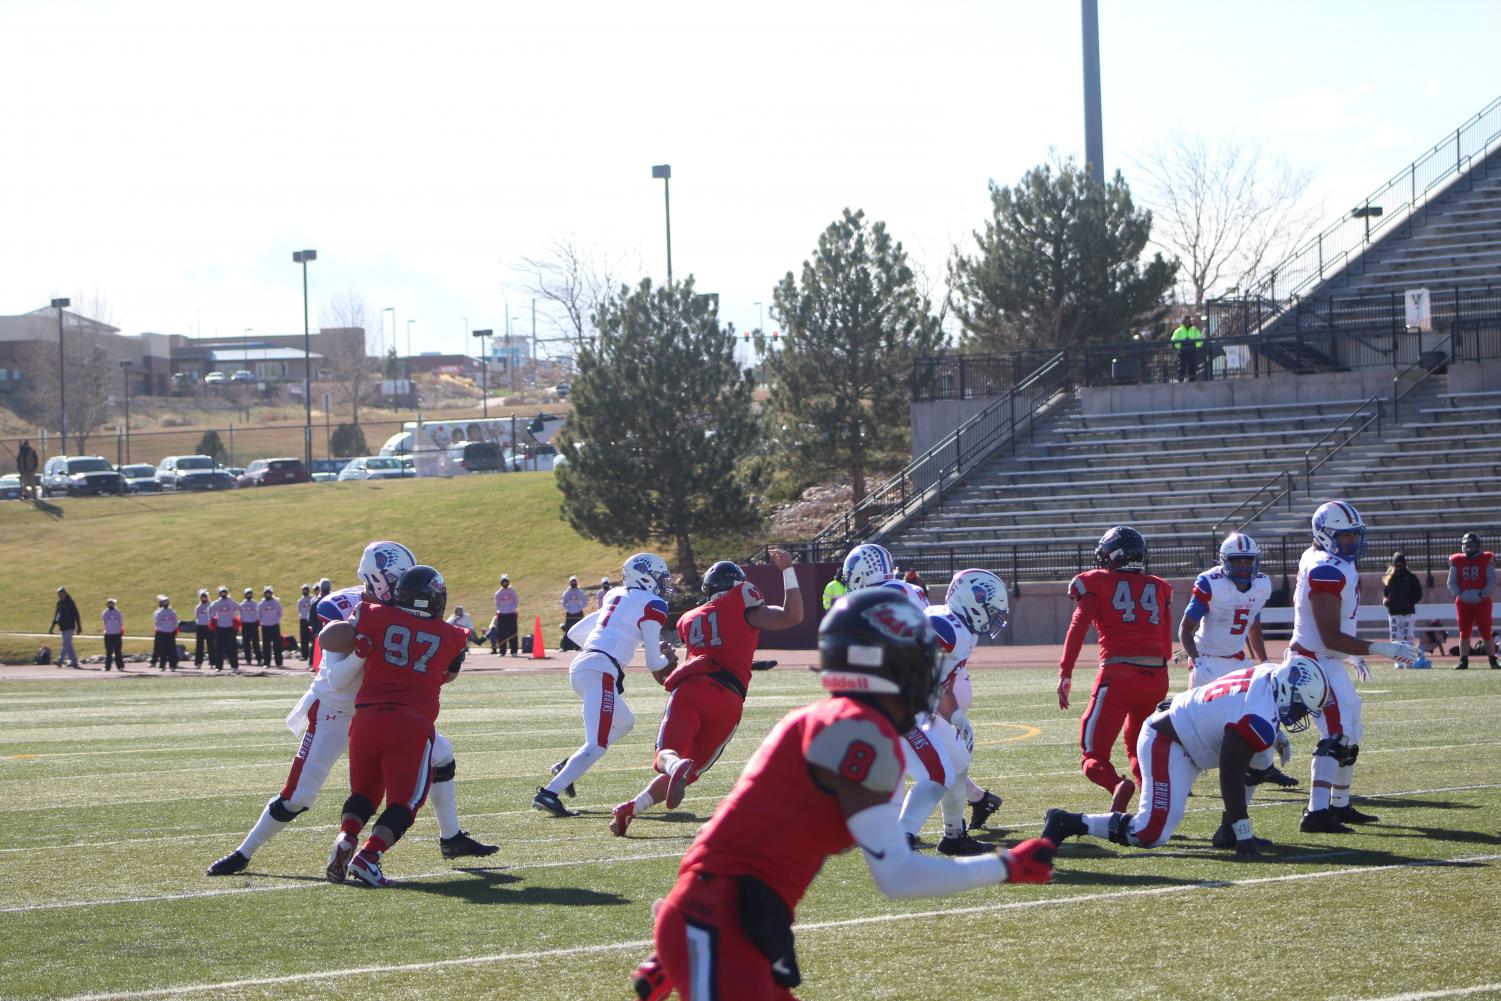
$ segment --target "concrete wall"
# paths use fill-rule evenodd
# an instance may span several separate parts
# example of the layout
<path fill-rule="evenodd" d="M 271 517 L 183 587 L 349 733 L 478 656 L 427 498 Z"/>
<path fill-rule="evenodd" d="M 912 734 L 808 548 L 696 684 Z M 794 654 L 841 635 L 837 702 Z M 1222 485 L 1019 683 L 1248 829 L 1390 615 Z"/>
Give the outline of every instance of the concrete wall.
<path fill-rule="evenodd" d="M 993 401 L 995 396 L 975 399 L 923 401 L 910 404 L 911 442 L 911 454 L 914 459 L 952 433 L 965 421 L 982 410 Z"/>
<path fill-rule="evenodd" d="M 1394 372 L 1389 367 L 1322 374 L 1312 377 L 1296 376 L 1181 383 L 1082 388 L 1078 390 L 1084 415 L 1097 416 L 1123 412 L 1192 410 L 1200 408 L 1360 399 L 1376 394 L 1390 396 Z"/>
<path fill-rule="evenodd" d="M 1452 365 L 1448 371 L 1448 391 L 1452 393 L 1491 391 L 1501 389 L 1501 359 L 1477 363 Z"/>

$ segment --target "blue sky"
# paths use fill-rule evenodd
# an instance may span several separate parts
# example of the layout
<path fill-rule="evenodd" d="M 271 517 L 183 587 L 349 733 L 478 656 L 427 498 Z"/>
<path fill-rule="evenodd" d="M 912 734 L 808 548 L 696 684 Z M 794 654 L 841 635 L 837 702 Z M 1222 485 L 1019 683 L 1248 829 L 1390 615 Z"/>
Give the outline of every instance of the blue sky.
<path fill-rule="evenodd" d="M 310 275 L 314 324 L 330 299 L 356 289 L 376 316 L 394 306 L 403 347 L 410 318 L 413 349 L 460 351 L 466 327 L 503 329 L 507 307 L 524 332 L 531 307 L 514 264 L 563 238 L 618 264 L 621 278 L 665 277 L 662 188 L 650 165 L 672 164 L 673 272 L 721 295 L 721 318 L 749 329 L 778 278 L 809 255 L 821 230 L 848 205 L 884 220 L 936 283 L 952 247 L 983 222 L 990 178 L 1009 185 L 1055 150 L 1067 156 L 1083 151 L 1078 2 L 651 3 L 357 3 L 332 0 L 246 4 L 0 0 L 0 79 L 8 151 L 0 161 L 0 313 L 27 312 L 57 295 L 99 296 L 122 329 L 231 334 L 299 330 L 302 288 L 292 250 L 317 248 Z M 1131 158 L 1175 131 L 1238 139 L 1309 170 L 1326 218 L 1344 210 L 1501 93 L 1493 42 L 1501 36 L 1501 3 L 1226 3 L 1100 0 L 1106 168 L 1131 174 Z"/>

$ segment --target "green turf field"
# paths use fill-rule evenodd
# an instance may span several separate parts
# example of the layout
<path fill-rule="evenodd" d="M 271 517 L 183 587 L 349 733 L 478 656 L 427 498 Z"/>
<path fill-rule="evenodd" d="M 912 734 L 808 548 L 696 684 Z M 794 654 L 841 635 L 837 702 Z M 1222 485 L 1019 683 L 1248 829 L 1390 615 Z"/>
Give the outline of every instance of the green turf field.
<path fill-rule="evenodd" d="M 744 724 L 722 761 L 676 812 L 639 818 L 623 841 L 608 834 L 609 809 L 644 783 L 662 693 L 634 671 L 628 692 L 638 727 L 580 782 L 580 819 L 558 820 L 529 809 L 529 798 L 549 765 L 578 744 L 577 703 L 562 674 L 464 675 L 446 691 L 440 727 L 457 745 L 460 813 L 472 833 L 503 845 L 489 865 L 454 865 L 441 860 L 429 811 L 386 859 L 387 873 L 405 884 L 382 892 L 328 885 L 321 876 L 347 785 L 339 767 L 318 805 L 265 847 L 242 876 L 208 880 L 203 867 L 232 849 L 282 782 L 296 744 L 280 722 L 303 687 L 295 678 L 138 678 L 105 683 L 4 682 L 0 716 L 0 998 L 155 997 L 268 998 L 629 998 L 626 975 L 647 950 L 650 902 L 670 888 L 682 850 L 777 717 L 819 695 L 811 673 L 779 670 L 757 677 Z M 1380 998 L 1492 985 L 1463 997 L 1501 997 L 1501 837 L 1501 672 L 1382 672 L 1366 687 L 1367 735 L 1356 784 L 1383 823 L 1352 836 L 1299 836 L 1300 795 L 1266 791 L 1252 810 L 1258 833 L 1279 843 L 1271 858 L 1241 863 L 1207 844 L 1220 816 L 1214 780 L 1202 780 L 1179 836 L 1155 853 L 1070 841 L 1049 887 L 992 887 L 943 900 L 892 902 L 880 897 L 857 856 L 832 859 L 798 912 L 804 999 L 939 998 Z M 977 778 L 1005 797 L 994 838 L 1007 842 L 1036 834 L 1047 806 L 1102 809 L 1105 795 L 1078 775 L 1074 745 L 1077 716 L 1056 711 L 1050 671 L 997 670 L 976 672 Z M 1301 734 L 1294 770 L 1305 782 L 1310 735 Z"/>

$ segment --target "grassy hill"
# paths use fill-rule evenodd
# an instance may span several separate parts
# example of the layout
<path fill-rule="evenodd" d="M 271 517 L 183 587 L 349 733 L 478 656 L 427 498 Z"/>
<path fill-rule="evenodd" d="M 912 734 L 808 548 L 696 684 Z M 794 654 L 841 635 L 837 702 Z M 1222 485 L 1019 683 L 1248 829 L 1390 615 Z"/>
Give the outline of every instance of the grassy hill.
<path fill-rule="evenodd" d="M 169 593 L 180 614 L 190 614 L 198 589 L 226 584 L 238 600 L 244 587 L 274 586 L 294 629 L 299 584 L 329 575 L 337 588 L 353 584 L 360 552 L 371 539 L 388 538 L 406 543 L 422 561 L 437 566 L 449 580 L 450 604 L 465 604 L 479 624 L 488 623 L 500 573 L 508 573 L 520 596 L 524 635 L 536 614 L 542 615 L 550 648 L 556 644 L 560 596 L 571 573 L 586 587 L 606 575 L 617 580 L 625 553 L 579 537 L 559 516 L 559 493 L 551 473 L 523 473 L 434 480 L 316 484 L 205 494 L 167 494 L 0 504 L 4 567 L 0 575 L 0 659 L 13 660 L 36 649 L 38 642 L 4 634 L 48 629 L 58 585 L 67 586 L 77 601 L 88 632 L 96 637 L 105 598 L 117 597 L 126 615 L 127 633 L 148 633 L 157 592 Z M 79 652 L 103 652 L 93 642 Z"/>

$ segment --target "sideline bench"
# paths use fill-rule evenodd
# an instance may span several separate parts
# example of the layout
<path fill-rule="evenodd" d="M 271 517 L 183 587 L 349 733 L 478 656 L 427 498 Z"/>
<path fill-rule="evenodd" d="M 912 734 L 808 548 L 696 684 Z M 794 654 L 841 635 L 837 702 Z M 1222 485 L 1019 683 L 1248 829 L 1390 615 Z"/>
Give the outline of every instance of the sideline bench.
<path fill-rule="evenodd" d="M 1450 602 L 1441 604 L 1425 603 L 1415 606 L 1415 630 L 1420 640 L 1422 631 L 1431 627 L 1430 622 L 1437 621 L 1440 629 L 1448 633 L 1451 639 L 1457 638 L 1457 619 L 1454 604 Z M 1360 606 L 1357 611 L 1357 635 L 1366 638 L 1388 639 L 1389 634 L 1388 617 L 1385 608 L 1378 604 Z M 1260 616 L 1264 637 L 1281 639 L 1290 638 L 1295 610 L 1291 607 L 1264 608 Z"/>

